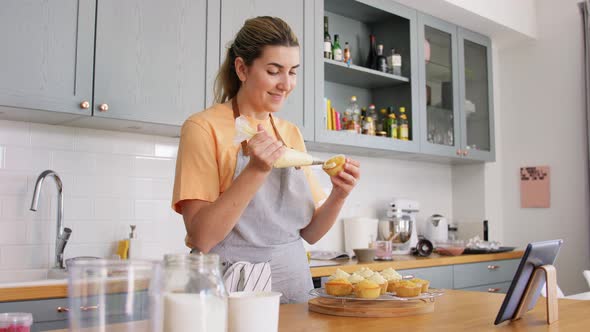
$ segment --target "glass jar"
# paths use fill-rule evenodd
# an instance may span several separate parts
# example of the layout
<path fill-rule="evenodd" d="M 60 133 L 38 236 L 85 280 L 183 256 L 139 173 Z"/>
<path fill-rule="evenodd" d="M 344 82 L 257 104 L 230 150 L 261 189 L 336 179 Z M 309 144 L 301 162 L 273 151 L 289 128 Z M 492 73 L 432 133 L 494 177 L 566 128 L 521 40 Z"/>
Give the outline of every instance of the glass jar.
<path fill-rule="evenodd" d="M 163 276 L 162 295 L 163 331 L 170 332 L 190 331 L 195 332 L 227 332 L 228 295 L 221 276 L 219 256 L 215 254 L 174 254 L 165 256 L 163 264 L 164 269 Z"/>

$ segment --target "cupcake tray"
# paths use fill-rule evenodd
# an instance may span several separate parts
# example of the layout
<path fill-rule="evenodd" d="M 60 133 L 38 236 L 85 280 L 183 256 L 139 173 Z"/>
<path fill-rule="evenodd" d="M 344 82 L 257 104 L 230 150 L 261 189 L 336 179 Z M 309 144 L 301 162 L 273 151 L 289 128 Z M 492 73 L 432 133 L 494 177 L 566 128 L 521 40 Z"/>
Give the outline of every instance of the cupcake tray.
<path fill-rule="evenodd" d="M 444 291 L 441 289 L 437 289 L 431 288 L 426 292 L 422 293 L 416 297 L 397 297 L 394 292 L 387 292 L 377 298 L 372 299 L 360 298 L 357 297 L 352 294 L 348 296 L 338 296 L 330 295 L 326 293 L 325 288 L 318 288 L 310 290 L 309 294 L 316 297 L 331 299 L 340 300 L 344 302 L 349 301 L 403 301 L 401 302 L 409 301 L 424 300 L 433 302 L 435 298 L 443 295 Z"/>
<path fill-rule="evenodd" d="M 434 299 L 439 296 L 443 295 L 442 290 L 432 289 L 418 297 L 407 298 L 397 297 L 392 293 L 387 293 L 375 299 L 369 299 L 357 298 L 353 296 L 346 296 L 340 297 L 328 295 L 323 288 L 310 290 L 309 294 L 315 297 L 308 301 L 308 310 L 317 313 L 337 316 L 356 317 L 396 317 L 417 315 L 430 313 L 434 311 Z"/>

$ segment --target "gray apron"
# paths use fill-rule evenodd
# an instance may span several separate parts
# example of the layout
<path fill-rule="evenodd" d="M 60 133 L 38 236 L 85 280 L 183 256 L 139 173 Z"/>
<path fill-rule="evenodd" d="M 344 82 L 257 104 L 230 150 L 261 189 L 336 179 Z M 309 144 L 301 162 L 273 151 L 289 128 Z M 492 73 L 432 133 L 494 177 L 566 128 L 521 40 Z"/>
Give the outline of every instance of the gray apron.
<path fill-rule="evenodd" d="M 300 233 L 301 229 L 308 225 L 315 211 L 312 195 L 303 170 L 291 167 L 280 169 L 273 169 L 248 205 L 233 229 L 225 238 L 210 251 L 219 255 L 225 271 L 233 263 L 240 261 L 247 261 L 251 263 L 270 262 L 272 277 L 272 291 L 282 292 L 281 303 L 288 303 L 307 302 L 310 297 L 308 293 L 313 287 L 310 269 Z M 249 162 L 246 143 L 244 141 L 238 153 L 234 179 L 239 175 Z M 233 108 L 235 119 L 240 115 L 234 98 Z M 275 126 L 271 115 L 270 121 L 279 140 L 283 141 Z"/>

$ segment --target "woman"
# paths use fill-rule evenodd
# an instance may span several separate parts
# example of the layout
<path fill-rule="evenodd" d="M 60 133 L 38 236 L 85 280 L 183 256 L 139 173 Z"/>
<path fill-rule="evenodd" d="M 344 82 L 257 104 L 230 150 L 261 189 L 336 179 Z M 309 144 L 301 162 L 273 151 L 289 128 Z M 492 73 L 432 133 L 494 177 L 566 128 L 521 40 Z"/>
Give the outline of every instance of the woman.
<path fill-rule="evenodd" d="M 289 122 L 274 117 L 296 85 L 296 76 L 299 65 L 299 46 L 297 38 L 287 24 L 279 18 L 257 17 L 246 21 L 229 49 L 217 77 L 215 91 L 217 104 L 188 118 L 182 128 L 177 160 L 173 202 L 173 208 L 183 216 L 187 232 L 186 243 L 190 249 L 219 254 L 225 268 L 238 261 L 255 263 L 269 262 L 272 275 L 272 290 L 282 292 L 282 303 L 307 301 L 307 292 L 313 288 L 310 272 L 301 238 L 312 244 L 318 241 L 333 225 L 346 199 L 359 178 L 359 162 L 348 159 L 341 173 L 331 178 L 333 186 L 331 193 L 320 207 L 315 206 L 326 197 L 308 167 L 301 168 L 273 169 L 272 165 L 285 151 L 285 145 L 300 151 L 305 151 L 304 141 L 298 128 Z M 235 128 L 234 119 L 241 115 L 259 132 L 251 139 L 239 145 L 234 144 Z"/>

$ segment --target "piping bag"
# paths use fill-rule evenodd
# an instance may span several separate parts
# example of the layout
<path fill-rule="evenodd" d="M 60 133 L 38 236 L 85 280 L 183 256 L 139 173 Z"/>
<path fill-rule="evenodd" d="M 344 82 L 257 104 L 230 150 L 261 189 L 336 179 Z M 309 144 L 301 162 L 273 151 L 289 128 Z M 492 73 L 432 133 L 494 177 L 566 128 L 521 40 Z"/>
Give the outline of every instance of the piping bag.
<path fill-rule="evenodd" d="M 325 162 L 316 160 L 308 153 L 295 150 L 291 148 L 286 147 L 286 152 L 278 159 L 277 159 L 273 165 L 274 168 L 279 168 L 296 167 L 314 165 L 323 165 Z M 236 135 L 234 138 L 234 144 L 240 144 L 242 141 L 251 139 L 258 132 L 250 126 L 248 121 L 244 116 L 239 116 L 235 121 Z"/>

